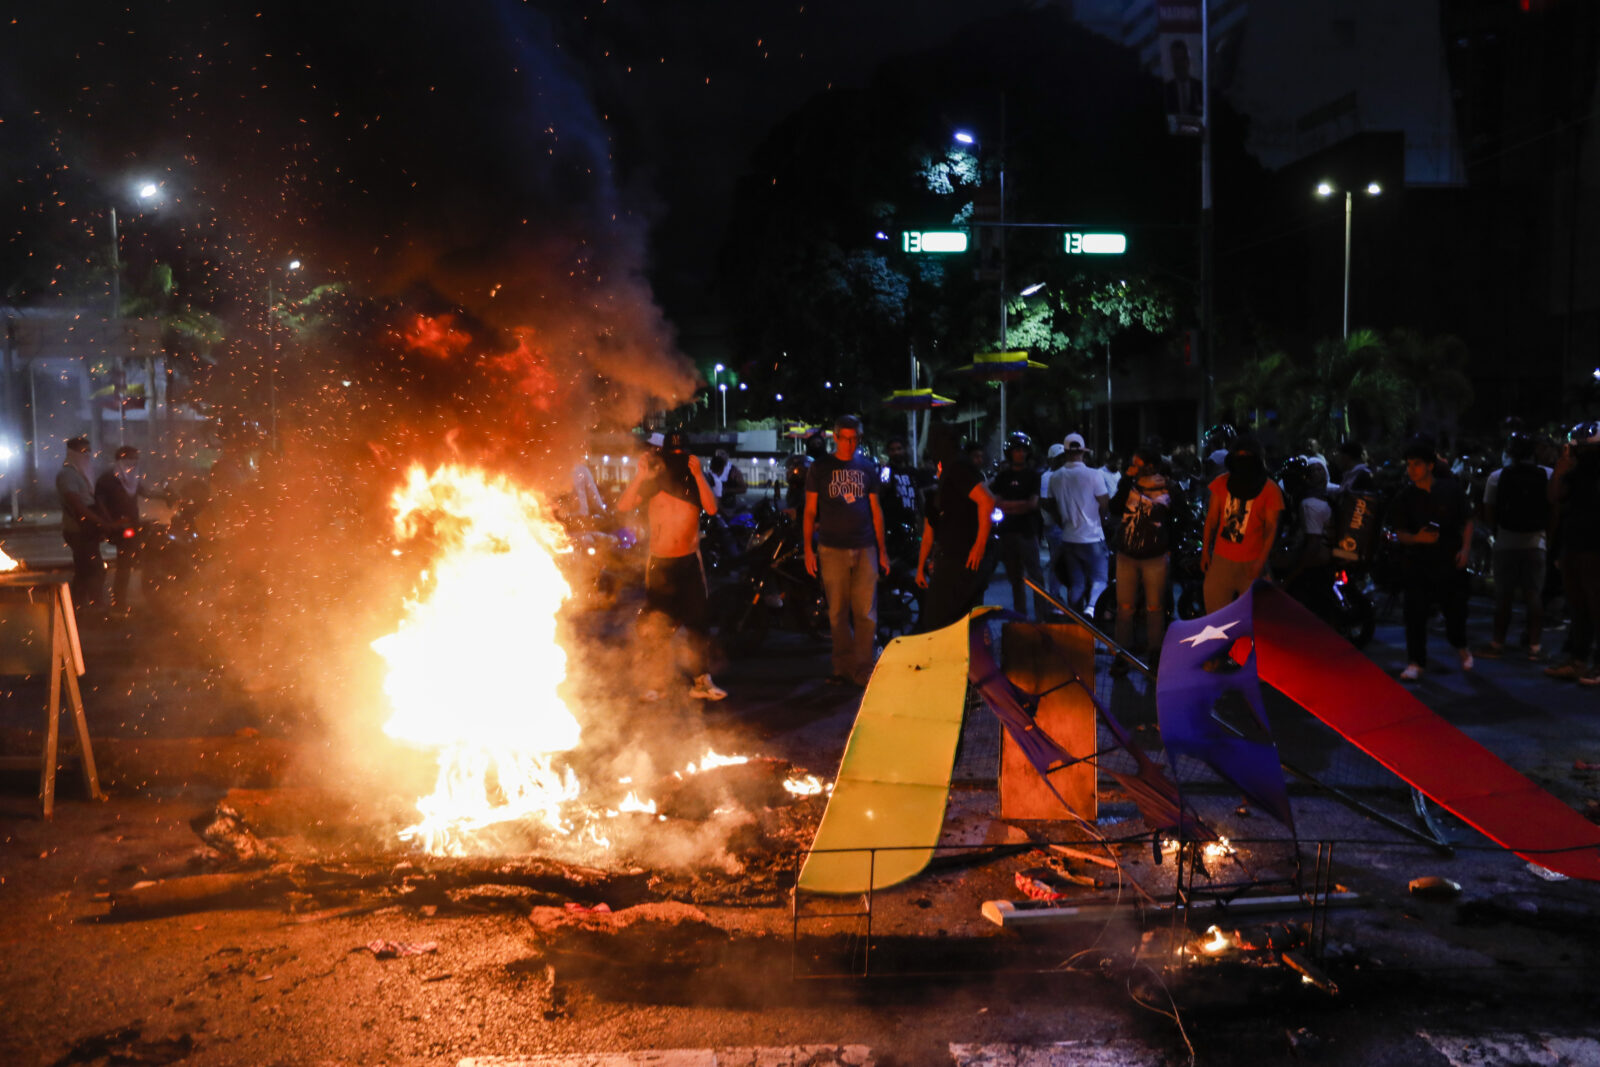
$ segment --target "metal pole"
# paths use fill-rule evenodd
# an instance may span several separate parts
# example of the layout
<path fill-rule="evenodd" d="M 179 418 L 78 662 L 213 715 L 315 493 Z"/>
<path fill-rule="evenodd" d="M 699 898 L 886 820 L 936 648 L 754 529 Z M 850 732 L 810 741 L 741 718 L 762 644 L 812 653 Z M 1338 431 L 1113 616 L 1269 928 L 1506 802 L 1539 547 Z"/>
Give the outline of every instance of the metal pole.
<path fill-rule="evenodd" d="M 1351 258 L 1351 232 L 1353 208 L 1353 192 L 1347 189 L 1345 196 L 1344 263 L 1343 308 L 1343 338 L 1347 339 L 1349 334 L 1349 317 Z"/>
<path fill-rule="evenodd" d="M 1108 338 L 1106 345 L 1106 388 L 1107 410 L 1107 432 L 1106 453 L 1108 457 L 1114 449 L 1114 426 L 1112 384 L 1111 344 Z"/>
<path fill-rule="evenodd" d="M 110 321 L 112 351 L 117 351 L 117 369 L 119 376 L 123 371 L 122 355 L 120 351 L 121 336 L 120 325 L 120 256 L 117 215 L 114 205 L 110 209 L 112 264 L 112 303 Z M 126 444 L 126 427 L 124 383 L 116 386 L 115 393 L 119 411 L 119 446 Z"/>
<path fill-rule="evenodd" d="M 1000 101 L 999 220 L 999 240 L 1000 352 L 1008 349 L 1008 333 L 1006 287 L 1005 170 L 1006 134 L 1006 98 L 1002 91 Z M 1000 384 L 999 426 L 1002 445 L 1007 431 L 1007 384 L 1003 379 Z"/>
<path fill-rule="evenodd" d="M 1200 2 L 1202 46 L 1201 50 L 1202 92 L 1200 289 L 1201 305 L 1201 393 L 1198 408 L 1198 429 L 1201 434 L 1211 421 L 1215 341 L 1213 295 L 1214 285 L 1213 270 L 1214 222 L 1212 180 L 1211 139 L 1212 116 L 1210 106 L 1209 59 L 1209 0 Z"/>
<path fill-rule="evenodd" d="M 908 408 L 906 415 L 907 423 L 907 439 L 909 453 L 913 467 L 917 466 L 920 461 L 917 438 L 916 413 L 913 409 Z M 909 349 L 910 375 L 910 387 L 914 392 L 918 387 L 918 367 L 913 344 Z"/>

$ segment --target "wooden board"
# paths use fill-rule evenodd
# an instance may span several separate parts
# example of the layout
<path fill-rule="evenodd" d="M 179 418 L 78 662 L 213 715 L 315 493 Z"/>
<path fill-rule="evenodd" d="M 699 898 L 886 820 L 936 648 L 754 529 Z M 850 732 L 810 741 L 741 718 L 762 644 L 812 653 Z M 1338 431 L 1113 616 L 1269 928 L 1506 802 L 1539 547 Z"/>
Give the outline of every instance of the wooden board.
<path fill-rule="evenodd" d="M 1089 756 L 1096 750 L 1096 712 L 1086 689 L 1070 682 L 1076 673 L 1091 689 L 1094 683 L 1094 638 L 1083 628 L 1076 625 L 1008 623 L 1001 628 L 1001 652 L 1004 675 L 1026 694 L 1041 695 L 1036 720 L 1041 729 L 1075 757 Z M 1009 820 L 1063 820 L 1071 817 L 1012 738 L 1003 730 L 999 784 L 1001 818 Z M 1097 818 L 1096 768 L 1090 760 L 1051 773 L 1050 781 L 1079 818 L 1092 822 Z"/>

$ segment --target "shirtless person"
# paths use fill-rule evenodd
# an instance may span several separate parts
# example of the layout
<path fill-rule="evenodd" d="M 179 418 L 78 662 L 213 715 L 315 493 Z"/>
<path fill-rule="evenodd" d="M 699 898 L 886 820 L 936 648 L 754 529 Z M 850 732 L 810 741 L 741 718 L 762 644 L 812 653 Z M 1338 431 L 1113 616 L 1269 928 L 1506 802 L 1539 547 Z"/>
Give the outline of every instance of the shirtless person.
<path fill-rule="evenodd" d="M 667 638 L 681 625 L 688 630 L 693 681 L 690 696 L 704 700 L 721 700 L 728 694 L 715 685 L 708 671 L 710 618 L 706 580 L 699 553 L 700 511 L 716 515 L 717 499 L 700 467 L 699 458 L 687 452 L 687 437 L 681 430 L 666 433 L 659 452 L 645 454 L 617 506 L 619 512 L 631 511 L 647 500 L 650 531 L 643 626 L 650 632 L 660 628 Z"/>

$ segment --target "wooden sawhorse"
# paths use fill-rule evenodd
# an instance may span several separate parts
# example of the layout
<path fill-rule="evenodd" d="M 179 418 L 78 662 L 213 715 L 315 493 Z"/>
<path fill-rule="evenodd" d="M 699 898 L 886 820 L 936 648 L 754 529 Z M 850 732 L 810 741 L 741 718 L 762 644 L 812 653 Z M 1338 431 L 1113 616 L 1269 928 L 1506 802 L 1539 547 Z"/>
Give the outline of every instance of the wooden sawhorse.
<path fill-rule="evenodd" d="M 79 747 L 87 790 L 91 799 L 102 799 L 78 678 L 85 671 L 84 662 L 66 576 L 33 572 L 0 573 L 0 675 L 36 675 L 45 669 L 50 672 L 48 716 L 42 756 L 0 756 L 0 768 L 27 770 L 39 765 L 41 774 L 39 796 L 43 816 L 48 819 L 53 814 L 60 733 L 61 699 L 64 679 L 69 708 Z"/>

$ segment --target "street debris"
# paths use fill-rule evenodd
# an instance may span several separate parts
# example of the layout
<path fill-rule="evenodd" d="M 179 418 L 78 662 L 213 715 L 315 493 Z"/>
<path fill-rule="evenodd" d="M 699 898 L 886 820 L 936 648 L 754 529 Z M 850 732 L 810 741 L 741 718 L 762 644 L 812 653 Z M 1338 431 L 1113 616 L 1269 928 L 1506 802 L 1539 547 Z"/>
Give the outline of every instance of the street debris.
<path fill-rule="evenodd" d="M 1458 896 L 1462 890 L 1461 885 L 1451 879 L 1439 876 L 1423 876 L 1411 880 L 1408 891 L 1415 896 L 1442 899 Z"/>
<path fill-rule="evenodd" d="M 360 947 L 372 952 L 376 959 L 387 959 L 417 956 L 436 953 L 439 944 L 433 941 L 416 943 L 400 942 L 390 940 L 376 939 Z"/>

